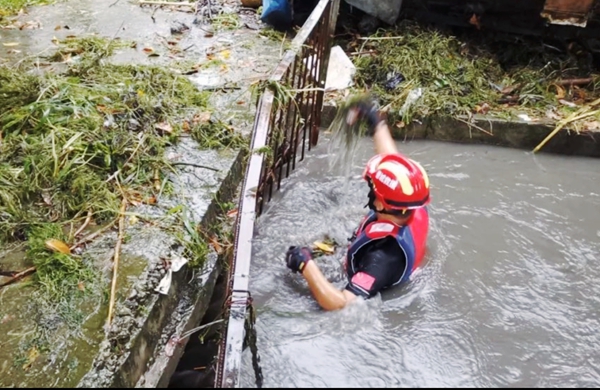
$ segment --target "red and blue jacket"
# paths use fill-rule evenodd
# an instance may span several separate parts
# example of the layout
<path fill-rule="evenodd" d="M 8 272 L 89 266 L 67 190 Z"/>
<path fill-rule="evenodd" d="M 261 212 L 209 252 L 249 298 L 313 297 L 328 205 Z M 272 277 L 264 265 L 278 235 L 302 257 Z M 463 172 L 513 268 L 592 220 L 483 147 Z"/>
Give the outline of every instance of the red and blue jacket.
<path fill-rule="evenodd" d="M 425 254 L 426 243 L 429 226 L 429 217 L 427 207 L 423 207 L 415 210 L 411 218 L 405 226 L 399 226 L 389 221 L 377 221 L 375 211 L 370 212 L 365 217 L 354 234 L 349 245 L 346 261 L 346 269 L 349 279 L 355 274 L 361 259 L 356 255 L 361 248 L 374 241 L 382 239 L 390 236 L 395 238 L 401 252 L 406 260 L 406 269 L 403 275 L 393 284 L 395 285 L 408 280 L 415 269 L 420 265 Z"/>

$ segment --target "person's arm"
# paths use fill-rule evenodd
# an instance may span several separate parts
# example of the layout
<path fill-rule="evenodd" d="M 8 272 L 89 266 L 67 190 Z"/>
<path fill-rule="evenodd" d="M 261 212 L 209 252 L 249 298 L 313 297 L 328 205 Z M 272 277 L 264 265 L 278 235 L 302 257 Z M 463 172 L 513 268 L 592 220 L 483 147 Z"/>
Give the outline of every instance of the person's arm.
<path fill-rule="evenodd" d="M 374 128 L 373 140 L 375 145 L 375 149 L 378 154 L 398 154 L 399 152 L 397 148 L 396 143 L 392 137 L 391 132 L 387 123 L 385 120 L 381 120 Z"/>
<path fill-rule="evenodd" d="M 357 273 L 353 275 L 345 289 L 341 291 L 326 279 L 313 259 L 309 248 L 290 247 L 285 260 L 289 269 L 297 272 L 301 272 L 306 281 L 313 296 L 322 309 L 329 311 L 342 309 L 358 297 L 367 299 L 375 295 L 384 288 L 389 286 L 402 275 L 406 267 L 406 263 L 403 258 L 403 254 L 393 238 L 381 240 L 362 253 L 361 266 Z"/>
<path fill-rule="evenodd" d="M 395 154 L 399 153 L 387 122 L 373 105 L 362 102 L 358 104 L 355 108 L 348 113 L 347 122 L 351 125 L 360 119 L 364 119 L 369 127 L 369 133 L 373 135 L 373 139 L 377 154 Z"/>
<path fill-rule="evenodd" d="M 309 261 L 303 270 L 302 274 L 307 282 L 312 294 L 320 306 L 325 310 L 330 311 L 342 309 L 349 303 L 356 299 L 356 295 L 350 291 L 346 290 L 340 290 L 327 280 L 314 261 Z"/>

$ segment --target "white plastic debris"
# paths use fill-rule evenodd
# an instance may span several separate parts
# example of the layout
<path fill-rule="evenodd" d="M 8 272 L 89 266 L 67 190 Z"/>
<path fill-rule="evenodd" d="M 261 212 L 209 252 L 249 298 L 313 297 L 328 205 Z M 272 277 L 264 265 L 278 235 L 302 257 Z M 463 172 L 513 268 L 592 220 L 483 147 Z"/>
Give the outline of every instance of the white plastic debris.
<path fill-rule="evenodd" d="M 519 114 L 518 117 L 519 118 L 524 121 L 529 122 L 533 120 L 526 114 Z"/>
<path fill-rule="evenodd" d="M 171 259 L 171 264 L 170 269 L 174 272 L 178 272 L 187 262 L 188 264 L 188 259 L 182 256 L 173 256 Z"/>
<path fill-rule="evenodd" d="M 356 72 L 356 68 L 352 62 L 340 46 L 334 46 L 331 50 L 326 76 L 325 89 L 327 91 L 345 90 L 346 89 L 353 85 L 353 78 Z M 302 60 L 309 70 L 312 68 L 314 59 L 314 54 Z"/>
<path fill-rule="evenodd" d="M 413 104 L 421 97 L 423 93 L 423 89 L 421 88 L 417 88 L 410 91 L 403 105 L 399 111 L 399 115 L 402 116 L 406 113 Z"/>
<path fill-rule="evenodd" d="M 171 285 L 172 279 L 172 270 L 168 269 L 166 274 L 160 282 L 158 286 L 155 290 L 157 292 L 164 295 L 167 295 Z"/>
<path fill-rule="evenodd" d="M 353 78 L 356 72 L 356 68 L 352 62 L 340 46 L 332 47 L 328 65 L 326 83 L 325 87 L 326 91 L 343 90 L 353 85 Z"/>

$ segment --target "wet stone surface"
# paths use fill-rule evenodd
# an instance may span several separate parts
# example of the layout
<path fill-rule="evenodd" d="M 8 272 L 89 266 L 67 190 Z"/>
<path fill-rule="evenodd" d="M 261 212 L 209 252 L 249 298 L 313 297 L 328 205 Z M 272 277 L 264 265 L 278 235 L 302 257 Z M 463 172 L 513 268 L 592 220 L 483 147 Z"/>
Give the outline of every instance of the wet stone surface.
<path fill-rule="evenodd" d="M 0 289 L 0 332 L 4 335 L 0 341 L 0 385 L 7 387 L 50 386 L 54 387 L 126 385 L 133 386 L 142 375 L 146 365 L 128 366 L 136 352 L 146 360 L 155 352 L 146 342 L 155 343 L 160 351 L 168 339 L 188 318 L 199 296 L 206 296 L 214 283 L 216 259 L 212 255 L 202 270 L 192 273 L 184 288 L 173 272 L 174 283 L 167 295 L 159 295 L 155 290 L 166 273 L 165 264 L 184 250 L 168 228 L 183 213 L 192 223 L 200 223 L 233 165 L 239 163 L 239 150 L 199 150 L 195 142 L 188 138 L 184 138 L 166 153 L 177 170 L 171 174 L 172 190 L 158 198 L 156 205 L 142 205 L 128 209 L 125 242 L 122 248 L 117 283 L 117 303 L 111 329 L 105 328 L 117 230 L 113 228 L 86 246 L 81 256 L 100 271 L 96 285 L 86 286 L 79 303 L 79 311 L 72 323 L 65 323 L 59 304 L 49 307 L 38 305 L 35 300 L 35 285 L 28 280 Z M 18 43 L 14 45 L 0 45 L 0 62 L 15 65 L 26 59 L 39 58 L 38 66 L 45 67 L 43 56 L 51 54 L 56 48 L 54 41 L 93 35 L 133 42 L 127 47 L 118 51 L 109 61 L 125 64 L 156 64 L 186 75 L 200 88 L 212 90 L 213 117 L 226 122 L 235 130 L 247 135 L 251 132 L 255 109 L 249 85 L 267 77 L 281 55 L 281 42 L 259 35 L 263 28 L 254 9 L 241 9 L 236 1 L 213 2 L 212 21 L 208 20 L 206 10 L 200 10 L 198 18 L 189 8 L 141 6 L 132 1 L 105 1 L 81 0 L 59 2 L 52 5 L 32 8 L 0 30 L 0 43 Z M 4 248 L 0 255 L 0 263 L 19 270 L 28 266 L 21 248 Z M 45 349 L 38 349 L 33 341 L 42 332 L 51 342 Z M 172 213 L 178 207 L 184 211 Z"/>

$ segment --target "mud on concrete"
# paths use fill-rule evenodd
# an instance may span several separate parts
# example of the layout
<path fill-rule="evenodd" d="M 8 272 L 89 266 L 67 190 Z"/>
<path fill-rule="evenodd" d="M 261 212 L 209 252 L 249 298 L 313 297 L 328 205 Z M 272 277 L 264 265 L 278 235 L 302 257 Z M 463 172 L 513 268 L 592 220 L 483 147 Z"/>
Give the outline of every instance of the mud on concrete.
<path fill-rule="evenodd" d="M 1 346 L 0 383 L 5 386 L 102 387 L 115 386 L 122 387 L 166 385 L 186 344 L 186 338 L 169 353 L 164 352 L 168 341 L 197 325 L 207 309 L 218 276 L 223 266 L 223 255 L 212 245 L 203 267 L 198 269 L 185 266 L 172 274 L 171 286 L 165 296 L 155 290 L 166 274 L 170 260 L 181 257 L 184 249 L 168 226 L 175 218 L 183 218 L 207 231 L 227 230 L 231 221 L 222 215 L 233 207 L 235 191 L 242 177 L 247 150 L 200 150 L 192 139 L 184 138 L 166 155 L 171 162 L 181 163 L 170 177 L 174 189 L 154 206 L 143 205 L 130 209 L 126 224 L 127 239 L 121 251 L 115 316 L 109 329 L 105 328 L 111 270 L 117 232 L 113 230 L 101 235 L 86 248 L 85 252 L 103 272 L 99 287 L 81 306 L 82 324 L 76 331 L 66 331 L 58 326 L 51 330 L 53 341 L 48 350 L 39 351 L 28 345 L 28 339 L 40 325 L 31 305 L 27 305 L 27 296 L 35 287 L 27 283 L 14 284 L 0 292 L 2 321 L 0 328 L 6 336 Z M 56 48 L 55 42 L 73 37 L 97 36 L 131 41 L 136 44 L 121 50 L 110 59 L 115 63 L 160 65 L 187 76 L 201 89 L 212 91 L 211 100 L 215 109 L 214 115 L 246 136 L 251 132 L 255 106 L 251 85 L 267 77 L 283 52 L 283 42 L 263 33 L 266 27 L 260 23 L 256 10 L 241 7 L 237 1 L 197 2 L 200 6 L 196 13 L 194 1 L 190 7 L 141 6 L 135 1 L 120 0 L 108 2 L 78 0 L 31 8 L 0 30 L 0 46 L 0 56 L 2 63 L 15 64 L 50 53 Z M 59 311 L 59 307 L 43 308 L 46 314 Z M 7 250 L 1 253 L 3 260 L 11 257 Z"/>

